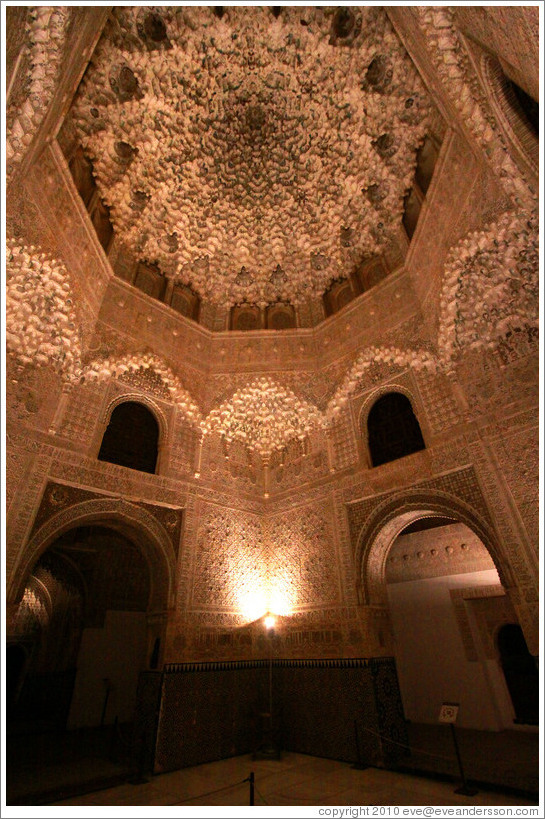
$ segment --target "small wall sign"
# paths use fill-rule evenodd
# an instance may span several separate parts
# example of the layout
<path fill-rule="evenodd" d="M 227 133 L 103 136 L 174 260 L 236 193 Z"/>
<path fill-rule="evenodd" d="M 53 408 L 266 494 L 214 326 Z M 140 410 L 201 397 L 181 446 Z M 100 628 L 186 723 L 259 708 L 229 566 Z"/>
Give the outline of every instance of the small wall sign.
<path fill-rule="evenodd" d="M 454 724 L 456 721 L 459 708 L 459 703 L 443 703 L 440 710 L 439 717 L 439 723 L 449 723 Z"/>

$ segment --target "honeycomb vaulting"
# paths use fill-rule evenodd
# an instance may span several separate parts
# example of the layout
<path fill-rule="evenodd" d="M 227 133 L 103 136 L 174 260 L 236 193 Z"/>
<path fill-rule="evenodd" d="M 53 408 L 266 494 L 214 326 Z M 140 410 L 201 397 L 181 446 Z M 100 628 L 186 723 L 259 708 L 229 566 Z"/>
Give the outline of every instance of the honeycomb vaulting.
<path fill-rule="evenodd" d="M 423 84 L 382 9 L 373 7 L 348 9 L 285 7 L 277 18 L 269 8 L 228 7 L 219 18 L 212 8 L 122 8 L 115 9 L 78 93 L 73 115 L 86 153 L 91 157 L 99 188 L 110 209 L 116 235 L 143 258 L 158 263 L 163 272 L 190 285 L 205 299 L 224 306 L 247 301 L 264 305 L 282 299 L 296 304 L 321 294 L 333 278 L 349 274 L 367 255 L 381 252 L 393 244 L 401 226 L 404 196 L 413 179 L 416 153 L 426 131 L 429 103 Z"/>

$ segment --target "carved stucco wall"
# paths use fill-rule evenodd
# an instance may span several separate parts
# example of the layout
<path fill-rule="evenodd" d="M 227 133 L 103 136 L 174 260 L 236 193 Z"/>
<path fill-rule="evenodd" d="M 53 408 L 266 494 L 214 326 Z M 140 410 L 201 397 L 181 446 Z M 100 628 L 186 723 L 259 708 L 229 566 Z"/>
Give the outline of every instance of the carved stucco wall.
<path fill-rule="evenodd" d="M 279 618 L 280 651 L 288 656 L 311 656 L 317 651 L 329 656 L 358 656 L 358 652 L 385 651 L 385 642 L 381 647 L 376 628 L 380 629 L 380 615 L 375 625 L 373 618 L 358 611 L 352 596 L 345 594 L 346 586 L 353 581 L 344 551 L 345 545 L 338 533 L 333 496 L 323 496 L 283 510 L 268 512 L 263 506 L 259 515 L 249 509 L 226 507 L 208 501 L 200 494 L 186 520 L 184 547 L 186 551 L 180 569 L 184 579 L 179 588 L 177 613 L 169 631 L 170 656 L 193 660 L 201 656 L 247 656 L 250 651 L 260 652 L 266 649 L 259 641 L 263 626 L 257 620 L 269 610 Z M 189 540 L 195 538 L 193 549 Z M 382 626 L 385 636 L 388 626 Z"/>
<path fill-rule="evenodd" d="M 539 428 L 530 423 L 528 426 L 518 430 L 514 429 L 499 437 L 494 439 L 494 450 L 499 468 L 507 484 L 508 490 L 514 501 L 529 538 L 531 546 L 537 557 L 539 537 Z"/>
<path fill-rule="evenodd" d="M 499 522 L 500 540 L 510 539 L 506 572 L 516 575 L 518 585 L 531 577 L 517 538 L 517 525 L 531 527 L 530 496 L 517 487 L 522 486 L 505 443 L 512 437 L 520 446 L 525 439 L 528 457 L 521 466 L 529 493 L 534 485 L 530 467 L 532 455 L 531 416 L 520 415 L 520 402 L 512 404 L 517 413 L 501 435 L 492 424 L 484 447 L 470 430 L 465 411 L 458 439 L 448 434 L 457 418 L 452 390 L 455 381 L 429 377 L 425 400 L 418 398 L 426 419 L 434 417 L 435 401 L 446 402 L 447 412 L 440 411 L 429 451 L 371 470 L 353 454 L 347 464 L 356 473 L 341 480 L 341 492 L 334 508 L 323 503 L 323 493 L 311 487 L 324 481 L 334 487 L 340 478 L 331 471 L 319 437 L 308 445 L 308 451 L 294 449 L 283 468 L 276 462 L 271 483 L 277 488 L 277 499 L 268 516 L 262 498 L 262 480 L 258 463 L 251 460 L 243 447 L 233 447 L 227 452 L 218 438 L 214 448 L 203 451 L 201 478 L 197 481 L 193 474 L 196 437 L 163 403 L 170 422 L 167 434 L 168 476 L 143 475 L 112 464 L 97 462 L 92 453 L 99 444 L 101 417 L 113 396 L 127 395 L 127 385 L 109 382 L 71 387 L 65 405 L 55 423 L 59 424 L 58 437 L 41 440 L 28 391 L 34 382 L 26 376 L 13 385 L 9 464 L 13 464 L 12 475 L 21 471 L 27 476 L 19 498 L 12 482 L 8 497 L 13 502 L 9 546 L 24 542 L 40 492 L 48 473 L 63 480 L 154 502 L 162 500 L 189 510 L 184 539 L 186 550 L 178 574 L 178 615 L 186 619 L 193 604 L 184 594 L 182 576 L 194 553 L 206 546 L 202 528 L 203 509 L 190 511 L 195 489 L 208 503 L 224 505 L 212 537 L 226 557 L 222 519 L 226 523 L 235 556 L 245 541 L 249 550 L 238 567 L 247 567 L 247 586 L 255 585 L 249 556 L 261 542 L 260 571 L 264 577 L 281 576 L 286 588 L 303 589 L 301 598 L 307 614 L 298 613 L 297 629 L 324 633 L 350 635 L 338 643 L 341 652 L 354 643 L 381 651 L 375 626 L 369 626 L 370 611 L 341 614 L 344 605 L 355 598 L 357 567 L 344 520 L 344 504 L 368 493 L 366 507 L 370 512 L 383 502 L 385 486 L 447 489 L 487 519 Z M 230 610 L 230 615 L 215 620 L 220 629 L 242 622 L 231 593 L 219 578 L 227 576 L 212 549 L 213 560 L 207 571 L 216 584 L 207 604 L 209 613 Z M 422 478 L 473 460 L 479 454 L 478 473 L 486 479 L 479 489 L 474 474 L 470 479 Z M 344 435 L 347 441 L 363 443 L 357 415 L 367 391 L 353 399 L 351 413 L 345 415 Z M 60 387 L 53 379 L 49 393 L 39 385 L 39 398 L 55 407 Z M 236 496 L 242 498 L 256 530 L 244 526 L 246 512 L 236 505 Z M 506 507 L 506 492 L 497 493 L 498 481 L 510 481 L 513 489 Z M 31 432 L 29 437 L 14 429 L 16 415 Z M 523 607 L 533 599 L 530 585 L 519 602 Z M 282 471 L 290 477 L 287 486 L 275 479 Z M 196 581 L 200 603 L 206 599 L 205 589 Z M 42 427 L 45 433 L 53 412 L 47 412 Z M 409 380 L 413 389 L 423 381 Z M 404 501 L 401 496 L 396 503 L 401 511 Z M 179 623 L 173 630 L 177 635 L 183 626 Z M 304 540 L 302 552 L 294 545 Z M 319 619 L 312 624 L 311 610 Z M 176 458 L 181 460 L 182 468 L 176 468 Z M 310 575 L 301 572 L 306 563 Z M 186 434 L 187 447 L 179 436 Z M 56 439 L 55 447 L 44 442 Z"/>
<path fill-rule="evenodd" d="M 148 497 L 152 500 L 160 498 L 182 505 L 188 504 L 188 484 L 180 482 L 182 472 L 172 469 L 172 479 L 142 475 L 115 465 L 97 462 L 91 457 L 64 450 L 63 432 L 73 430 L 68 437 L 78 449 L 87 438 L 88 445 L 97 431 L 97 409 L 105 405 L 106 395 L 111 395 L 110 389 L 104 384 L 75 387 L 70 392 L 64 416 L 61 412 L 60 433 L 56 448 L 41 442 L 36 438 L 37 430 L 29 438 L 19 432 L 10 438 L 9 461 L 14 467 L 11 474 L 19 473 L 21 469 L 29 478 L 24 485 L 24 491 L 20 497 L 15 497 L 13 488 L 9 489 L 9 499 L 15 499 L 11 519 L 16 527 L 9 532 L 24 532 L 25 516 L 27 521 L 32 520 L 32 510 L 46 475 L 50 473 L 69 481 L 100 487 L 104 491 L 114 491 L 123 493 L 130 497 Z M 500 437 L 492 426 L 490 436 L 494 443 L 493 450 L 488 446 L 489 458 L 485 461 L 489 492 L 485 501 L 473 478 L 474 490 L 463 481 L 456 484 L 456 494 L 488 517 L 488 507 L 491 507 L 493 518 L 505 521 L 524 512 L 524 503 L 528 504 L 526 511 L 531 513 L 529 496 L 522 491 L 516 491 L 519 484 L 512 458 L 504 454 L 501 469 L 498 464 L 502 451 L 507 452 L 503 438 L 510 439 L 506 431 Z M 227 460 L 219 442 L 220 448 L 216 462 L 217 472 L 210 471 L 208 461 L 201 480 L 211 487 L 207 495 L 214 500 L 219 498 L 218 489 L 223 485 L 225 494 L 223 501 L 226 505 L 225 515 L 233 520 L 235 525 L 232 542 L 240 539 L 238 518 L 241 512 L 233 505 L 233 492 L 237 493 L 238 470 L 250 468 L 247 457 L 242 449 L 238 454 L 233 450 Z M 315 521 L 309 525 L 299 510 L 295 509 L 287 518 L 285 511 L 269 519 L 275 523 L 273 540 L 283 543 L 290 558 L 287 567 L 280 562 L 279 566 L 288 587 L 302 581 L 294 567 L 303 565 L 306 560 L 311 567 L 311 553 L 307 547 L 304 556 L 292 547 L 304 531 L 313 532 L 313 528 L 319 531 L 321 525 Z M 341 510 L 345 502 L 358 495 L 364 486 L 381 486 L 381 481 L 369 476 L 381 470 L 384 476 L 381 480 L 385 486 L 400 480 L 402 485 L 412 484 L 421 472 L 422 465 L 415 456 L 376 470 L 358 469 L 358 479 L 351 478 L 342 494 Z M 319 586 L 315 586 L 304 593 L 305 604 L 314 608 L 332 602 L 330 580 L 335 550 L 329 533 L 314 556 L 329 590 L 325 596 L 320 596 Z M 432 463 L 454 465 L 466 457 L 473 458 L 476 451 L 485 452 L 475 439 L 467 447 L 465 434 L 460 441 L 449 439 L 438 446 L 432 447 L 433 453 Z M 278 502 L 282 510 L 309 494 L 309 490 L 302 487 L 312 485 L 308 471 L 303 470 L 297 475 L 297 457 L 288 468 L 292 469 L 291 483 L 296 492 L 289 503 L 287 494 L 280 495 Z M 26 407 L 29 399 L 25 389 L 18 384 L 14 385 L 13 413 L 19 405 L 19 417 L 31 430 L 36 420 Z M 505 508 L 505 491 L 499 500 L 495 489 L 491 489 L 500 478 L 501 474 L 506 481 L 508 475 L 515 491 L 512 495 L 511 507 Z M 323 467 L 318 474 L 328 481 L 337 481 L 336 475 L 325 469 L 325 455 L 308 455 L 299 459 L 299 463 L 311 465 L 319 460 Z M 525 474 L 531 462 L 532 448 L 531 438 L 526 436 L 533 427 L 527 425 L 512 439 L 520 444 L 527 439 L 528 457 L 520 468 Z M 511 548 L 515 561 L 514 568 L 519 582 L 524 582 L 525 570 L 520 548 L 514 541 Z M 346 602 L 354 592 L 356 584 L 353 576 L 343 581 L 340 599 Z M 271 574 L 271 555 L 279 561 L 284 552 L 275 552 L 274 546 L 269 546 L 270 551 L 265 552 L 267 569 Z M 373 509 L 384 499 L 374 489 L 366 503 L 369 510 Z M 338 559 L 342 561 L 350 560 L 351 547 L 343 542 Z M 253 514 L 256 520 L 261 521 L 264 511 L 261 500 L 256 506 L 253 502 Z M 171 453 L 181 446 L 179 439 L 171 437 L 178 434 L 171 431 L 169 440 Z M 500 526 L 501 538 L 517 536 L 512 527 Z M 449 481 L 443 478 L 437 482 L 424 482 L 423 486 L 449 487 Z M 190 454 L 181 447 L 187 466 L 187 479 L 191 479 Z M 244 487 L 249 497 L 256 494 L 256 485 L 250 482 Z M 495 469 L 490 466 L 490 452 L 500 452 Z M 532 473 L 528 471 L 526 479 L 529 493 L 534 485 Z M 191 540 L 188 530 L 187 547 L 189 551 L 196 548 L 196 540 Z M 355 439 L 356 431 L 354 418 L 354 429 L 347 428 L 346 434 Z M 337 524 L 337 536 L 342 543 L 342 511 L 341 524 Z M 212 595 L 214 609 L 225 590 L 218 595 Z M 515 513 L 515 499 L 521 506 L 519 513 Z M 527 515 L 523 519 L 529 527 L 532 519 Z M 121 394 L 125 388 L 116 387 L 115 394 Z M 47 392 L 38 390 L 39 396 L 47 398 Z M 429 408 L 434 404 L 427 401 L 428 415 L 433 415 Z M 58 386 L 52 392 L 53 397 L 58 396 Z M 510 425 L 520 417 L 521 422 L 525 416 L 515 416 Z M 219 529 L 215 537 L 223 540 Z M 320 503 L 318 507 L 322 516 L 324 511 Z M 201 512 L 195 517 L 199 525 Z M 447 453 L 451 453 L 445 463 L 444 458 Z M 262 532 L 261 522 L 256 531 Z M 188 608 L 186 600 L 181 608 Z M 415 464 L 412 471 L 408 462 Z M 328 521 L 332 510 L 326 513 Z M 310 476 L 315 469 L 312 465 Z M 357 399 L 354 407 L 359 406 Z M 258 486 L 257 495 L 261 494 Z"/>
<path fill-rule="evenodd" d="M 201 511 L 194 564 L 192 599 L 193 607 L 237 613 L 241 612 L 252 619 L 252 615 L 262 613 L 251 608 L 255 598 L 265 597 L 266 591 L 265 585 L 267 568 L 261 527 L 259 517 L 239 511 L 213 506 L 209 506 Z"/>
<path fill-rule="evenodd" d="M 271 586 L 277 590 L 280 600 L 284 599 L 292 610 L 307 607 L 318 607 L 340 603 L 339 568 L 331 522 L 332 512 L 329 502 L 291 510 L 287 513 L 268 517 L 265 524 L 269 548 L 269 569 Z"/>

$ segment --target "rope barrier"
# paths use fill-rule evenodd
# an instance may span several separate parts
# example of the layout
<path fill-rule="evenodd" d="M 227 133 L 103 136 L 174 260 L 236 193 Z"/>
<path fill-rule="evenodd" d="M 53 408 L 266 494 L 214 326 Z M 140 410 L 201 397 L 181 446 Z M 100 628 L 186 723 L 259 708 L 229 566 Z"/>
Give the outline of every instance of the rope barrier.
<path fill-rule="evenodd" d="M 249 781 L 249 776 L 243 780 L 237 783 L 219 788 L 208 792 L 202 793 L 181 801 L 175 804 L 183 804 L 192 801 L 196 799 L 201 799 L 220 792 L 237 788 Z"/>
<path fill-rule="evenodd" d="M 253 787 L 265 805 L 270 805 L 262 793 L 255 783 L 255 779 L 253 771 L 249 776 L 239 782 L 202 793 L 196 795 L 180 801 L 176 804 L 185 804 L 224 792 L 238 788 L 247 783 L 250 783 L 251 795 Z M 364 726 L 363 730 L 381 740 L 386 741 L 413 752 L 429 756 L 438 759 L 445 760 L 451 762 L 455 761 L 455 757 L 446 756 L 430 752 L 423 749 L 415 749 L 408 745 L 397 741 Z M 273 775 L 269 772 L 268 774 L 264 772 L 263 778 L 266 778 Z M 291 796 L 294 802 L 302 801 L 295 797 Z M 254 803 L 252 794 L 250 804 Z M 510 764 L 526 764 L 522 763 L 513 762 Z"/>
<path fill-rule="evenodd" d="M 456 761 L 456 757 L 452 756 L 446 756 L 421 749 L 415 748 L 412 746 L 397 741 L 385 735 L 381 734 L 363 726 L 361 726 L 365 732 L 373 735 L 386 742 L 397 745 L 408 750 L 412 753 L 426 755 L 438 759 L 449 761 Z M 527 766 L 526 762 L 510 760 L 510 765 L 522 765 Z"/>
<path fill-rule="evenodd" d="M 265 805 L 269 805 L 268 801 L 266 800 L 261 792 L 258 788 L 257 785 L 254 785 L 256 791 Z"/>
<path fill-rule="evenodd" d="M 453 757 L 449 757 L 433 753 L 428 751 L 416 749 L 409 745 L 397 741 L 391 738 L 369 729 L 362 726 L 364 731 L 377 737 L 382 740 L 399 746 L 412 752 L 421 753 L 436 758 L 450 761 L 456 759 Z"/>

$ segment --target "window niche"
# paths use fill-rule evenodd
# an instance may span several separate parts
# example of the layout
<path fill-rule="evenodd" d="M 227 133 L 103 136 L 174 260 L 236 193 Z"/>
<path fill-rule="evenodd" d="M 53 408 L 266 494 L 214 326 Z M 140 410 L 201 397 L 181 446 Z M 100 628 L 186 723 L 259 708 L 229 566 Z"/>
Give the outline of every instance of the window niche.
<path fill-rule="evenodd" d="M 166 287 L 166 279 L 162 274 L 158 266 L 145 262 L 141 261 L 137 264 L 134 280 L 134 286 L 151 297 L 158 300 L 162 300 Z"/>
<path fill-rule="evenodd" d="M 107 427 L 104 434 L 98 456 L 98 460 L 116 464 L 143 472 L 155 474 L 157 465 L 159 437 L 159 425 L 153 413 L 145 406 L 138 402 L 128 401 L 117 405 L 113 410 Z"/>
<path fill-rule="evenodd" d="M 179 314 L 198 323 L 200 319 L 201 300 L 197 293 L 190 287 L 165 276 L 157 264 L 153 264 L 146 261 L 136 261 L 133 254 L 124 246 L 114 247 L 113 258 L 113 267 L 115 275 L 149 296 L 163 303 Z"/>
<path fill-rule="evenodd" d="M 192 289 L 185 285 L 181 284 L 175 284 L 172 289 L 172 293 L 169 304 L 172 309 L 192 320 L 198 322 L 200 313 L 200 298 Z"/>
<path fill-rule="evenodd" d="M 266 325 L 267 329 L 280 331 L 281 330 L 296 328 L 296 319 L 294 307 L 289 304 L 280 303 L 271 305 L 266 309 Z"/>
<path fill-rule="evenodd" d="M 334 281 L 324 293 L 322 299 L 324 310 L 326 317 L 336 313 L 358 296 L 371 289 L 390 274 L 390 268 L 382 254 L 364 258 L 355 266 L 349 277 Z"/>
<path fill-rule="evenodd" d="M 326 317 L 332 315 L 340 310 L 347 304 L 354 299 L 357 293 L 350 279 L 340 279 L 333 282 L 323 295 L 323 304 Z"/>
<path fill-rule="evenodd" d="M 409 242 L 415 233 L 423 202 L 430 186 L 439 152 L 439 145 L 436 139 L 428 134 L 417 153 L 415 173 L 412 187 L 407 193 L 404 200 L 404 210 L 402 220 Z"/>
<path fill-rule="evenodd" d="M 254 305 L 242 305 L 231 308 L 230 329 L 236 331 L 249 331 L 262 329 L 262 318 L 260 308 Z"/>
<path fill-rule="evenodd" d="M 99 241 L 105 252 L 108 252 L 113 236 L 113 229 L 110 217 L 110 210 L 101 198 L 93 174 L 92 162 L 86 157 L 80 145 L 73 152 L 68 164 L 76 188 L 89 215 Z"/>
<path fill-rule="evenodd" d="M 368 442 L 372 466 L 375 467 L 398 459 L 425 449 L 425 445 L 420 426 L 409 399 L 401 393 L 391 392 L 380 397 L 372 406 L 367 419 Z"/>
<path fill-rule="evenodd" d="M 371 289 L 389 275 L 390 269 L 384 257 L 377 255 L 362 260 L 360 264 L 356 267 L 351 275 L 351 280 L 353 288 L 358 295 Z"/>

